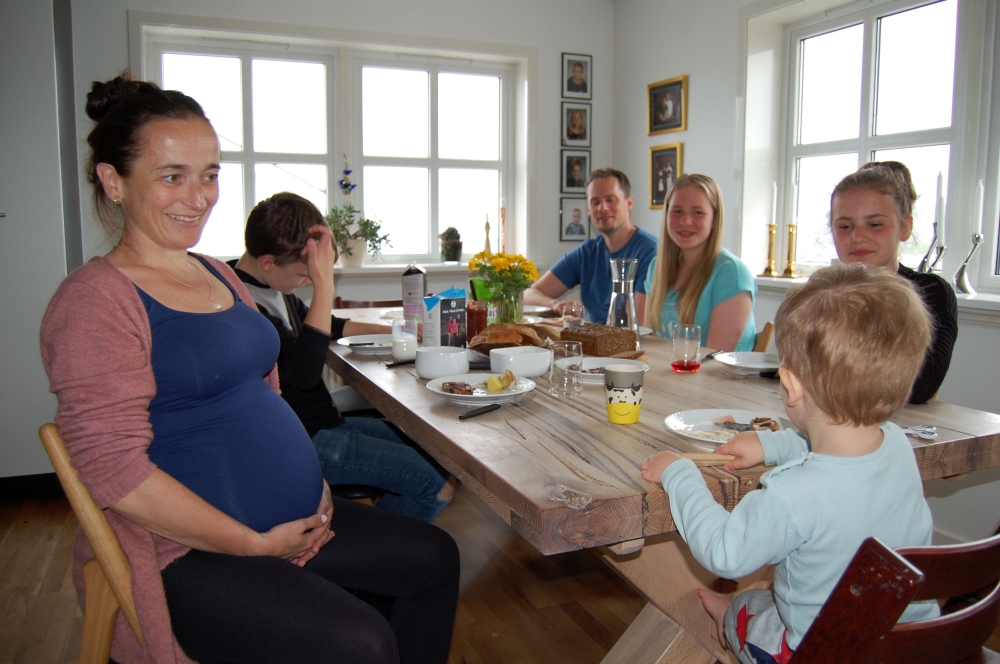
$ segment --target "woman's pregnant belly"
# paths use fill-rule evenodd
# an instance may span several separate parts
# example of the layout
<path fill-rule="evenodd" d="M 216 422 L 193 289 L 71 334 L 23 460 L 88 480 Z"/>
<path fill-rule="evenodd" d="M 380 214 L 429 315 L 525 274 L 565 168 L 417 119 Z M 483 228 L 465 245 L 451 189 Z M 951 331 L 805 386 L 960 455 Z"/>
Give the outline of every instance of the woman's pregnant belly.
<path fill-rule="evenodd" d="M 323 483 L 322 472 L 311 440 L 295 413 L 263 380 L 243 384 L 228 393 L 179 409 L 151 413 L 154 439 L 149 449 L 149 457 L 159 467 L 216 508 L 258 532 L 265 532 L 276 525 L 315 514 L 322 496 Z"/>

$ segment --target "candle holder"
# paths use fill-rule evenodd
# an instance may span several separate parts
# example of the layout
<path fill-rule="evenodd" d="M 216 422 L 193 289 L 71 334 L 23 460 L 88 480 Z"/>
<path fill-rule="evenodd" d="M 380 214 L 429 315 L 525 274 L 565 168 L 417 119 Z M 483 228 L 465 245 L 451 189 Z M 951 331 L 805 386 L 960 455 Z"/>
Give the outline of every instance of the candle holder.
<path fill-rule="evenodd" d="M 954 276 L 954 283 L 956 291 L 963 294 L 975 295 L 977 292 L 969 280 L 968 273 L 968 267 L 969 263 L 983 242 L 985 238 L 981 233 L 977 233 L 972 235 L 972 247 L 968 255 Z"/>
<path fill-rule="evenodd" d="M 927 270 L 928 273 L 940 273 L 943 266 L 942 260 L 946 252 L 947 248 L 946 246 L 936 246 L 936 253 L 935 257 L 928 267 Z"/>
<path fill-rule="evenodd" d="M 931 257 L 936 247 L 937 237 L 937 222 L 932 223 L 933 232 L 928 249 L 925 255 L 922 259 L 916 271 L 920 273 L 926 273 L 930 272 Z"/>
<path fill-rule="evenodd" d="M 769 237 L 767 265 L 763 272 L 760 276 L 765 277 L 778 277 L 779 275 L 777 271 L 775 255 L 776 251 L 776 224 L 768 224 L 768 233 Z"/>
<path fill-rule="evenodd" d="M 788 224 L 788 239 L 787 262 L 784 272 L 781 275 L 782 278 L 797 278 L 801 275 L 795 270 L 794 264 L 795 260 L 795 240 L 797 224 Z"/>

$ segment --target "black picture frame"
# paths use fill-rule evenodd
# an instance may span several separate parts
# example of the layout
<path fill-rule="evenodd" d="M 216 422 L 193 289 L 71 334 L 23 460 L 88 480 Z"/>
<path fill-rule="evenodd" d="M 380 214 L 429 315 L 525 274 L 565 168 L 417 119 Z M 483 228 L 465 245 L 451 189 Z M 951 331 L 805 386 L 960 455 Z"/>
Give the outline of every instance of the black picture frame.
<path fill-rule="evenodd" d="M 581 242 L 589 238 L 589 218 L 587 212 L 587 203 L 585 198 L 579 197 L 561 197 L 560 202 L 560 241 Z"/>
<path fill-rule="evenodd" d="M 674 143 L 650 147 L 650 209 L 663 209 L 665 202 L 666 196 L 670 188 L 676 180 L 683 172 L 682 155 L 683 147 L 681 143 Z"/>
<path fill-rule="evenodd" d="M 560 153 L 560 181 L 561 193 L 568 194 L 585 194 L 586 190 L 584 185 L 591 169 L 591 155 L 590 150 L 574 150 L 562 149 Z M 578 164 L 579 170 L 575 169 Z"/>
<path fill-rule="evenodd" d="M 687 104 L 688 94 L 687 75 L 677 77 L 656 82 L 648 85 L 647 108 L 649 135 L 654 135 L 671 132 L 686 130 L 687 120 Z"/>
<path fill-rule="evenodd" d="M 562 97 L 569 99 L 579 99 L 592 100 L 592 69 L 593 59 L 591 55 L 562 53 L 562 76 L 561 81 Z M 583 71 L 573 71 L 578 68 Z"/>
<path fill-rule="evenodd" d="M 563 147 L 591 147 L 591 116 L 592 104 L 584 102 L 563 101 L 561 105 L 561 142 Z"/>

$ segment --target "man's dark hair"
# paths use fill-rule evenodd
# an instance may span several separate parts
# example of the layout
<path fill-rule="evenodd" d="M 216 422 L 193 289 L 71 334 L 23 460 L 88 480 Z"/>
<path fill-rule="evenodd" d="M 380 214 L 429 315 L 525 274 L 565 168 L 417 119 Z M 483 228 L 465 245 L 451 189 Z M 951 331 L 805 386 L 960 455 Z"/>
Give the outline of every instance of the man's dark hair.
<path fill-rule="evenodd" d="M 309 236 L 308 230 L 313 226 L 327 223 L 322 214 L 313 203 L 294 193 L 282 192 L 258 203 L 251 212 L 247 220 L 245 231 L 245 244 L 247 252 L 255 258 L 269 254 L 274 256 L 276 262 L 281 265 L 303 260 L 302 253 Z"/>
<path fill-rule="evenodd" d="M 613 177 L 617 179 L 621 188 L 625 198 L 628 198 L 631 194 L 631 187 L 629 179 L 622 171 L 612 168 L 600 168 L 591 172 L 585 183 L 585 190 L 595 180 L 609 177 Z"/>

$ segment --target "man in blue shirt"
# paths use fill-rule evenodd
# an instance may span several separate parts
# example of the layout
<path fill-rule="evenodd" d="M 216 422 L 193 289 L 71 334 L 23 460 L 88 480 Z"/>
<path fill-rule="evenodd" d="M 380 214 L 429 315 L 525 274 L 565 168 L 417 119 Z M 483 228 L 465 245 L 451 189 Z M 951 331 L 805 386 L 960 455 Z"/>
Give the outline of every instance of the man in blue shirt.
<path fill-rule="evenodd" d="M 640 325 L 644 324 L 645 304 L 644 276 L 656 254 L 657 240 L 655 236 L 633 225 L 630 220 L 630 211 L 633 205 L 630 182 L 625 174 L 613 168 L 603 168 L 592 171 L 586 183 L 588 213 L 593 226 L 600 232 L 600 236 L 585 241 L 577 248 L 568 253 L 525 292 L 524 303 L 551 307 L 559 315 L 570 301 L 558 301 L 559 297 L 575 286 L 580 285 L 580 296 L 590 321 L 603 324 L 606 320 L 612 292 L 610 258 L 635 258 L 638 262 L 634 287 L 636 310 Z"/>

